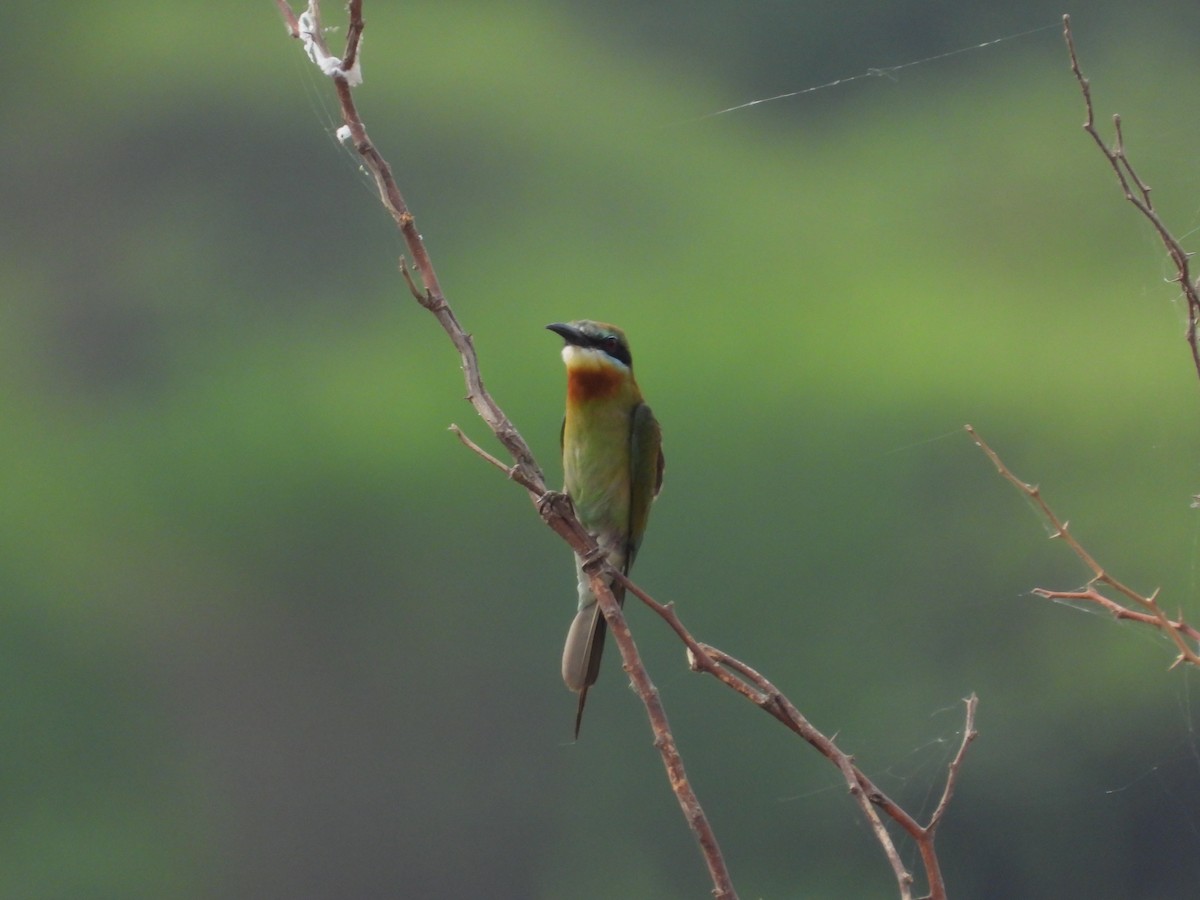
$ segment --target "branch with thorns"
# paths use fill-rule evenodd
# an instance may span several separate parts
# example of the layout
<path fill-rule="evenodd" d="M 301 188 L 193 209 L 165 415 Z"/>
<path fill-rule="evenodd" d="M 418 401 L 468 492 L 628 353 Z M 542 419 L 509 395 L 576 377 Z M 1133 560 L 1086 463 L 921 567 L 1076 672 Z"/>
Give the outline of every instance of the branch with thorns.
<path fill-rule="evenodd" d="M 1126 198 L 1151 224 L 1175 266 L 1176 274 L 1173 279 L 1180 287 L 1187 302 L 1188 316 L 1186 335 L 1198 377 L 1200 377 L 1200 339 L 1197 334 L 1200 323 L 1200 289 L 1190 270 L 1190 255 L 1182 246 L 1162 220 L 1151 198 L 1151 188 L 1138 174 L 1127 156 L 1120 114 L 1112 115 L 1115 139 L 1112 145 L 1107 144 L 1097 130 L 1089 80 L 1082 74 L 1073 38 L 1069 15 L 1063 15 L 1063 29 L 1072 72 L 1078 84 L 1085 104 L 1086 118 L 1083 128 L 1091 137 L 1110 165 Z"/>
<path fill-rule="evenodd" d="M 775 718 L 816 749 L 842 772 L 851 793 L 870 824 L 890 863 L 901 889 L 901 896 L 909 898 L 913 878 L 905 868 L 893 841 L 875 807 L 880 809 L 914 840 L 921 855 L 930 889 L 929 898 L 945 897 L 945 887 L 934 845 L 937 830 L 950 803 L 967 749 L 978 735 L 974 722 L 979 699 L 973 693 L 964 700 L 966 711 L 961 743 L 949 766 L 942 795 L 928 822 L 922 825 L 881 790 L 834 741 L 814 727 L 780 690 L 763 675 L 742 661 L 708 644 L 697 641 L 680 620 L 672 603 L 661 604 L 620 572 L 615 578 L 667 623 L 687 647 L 689 666 L 694 671 L 709 674 Z"/>
<path fill-rule="evenodd" d="M 1158 603 L 1158 588 L 1148 595 L 1141 594 L 1110 575 L 1082 546 L 1069 531 L 1069 524 L 1058 517 L 1044 499 L 1038 486 L 1023 482 L 1005 464 L 998 455 L 977 433 L 971 425 L 965 425 L 965 430 L 995 466 L 1001 475 L 1032 501 L 1053 529 L 1051 539 L 1062 539 L 1093 574 L 1083 591 L 1060 591 L 1043 588 L 1034 588 L 1034 594 L 1045 599 L 1088 602 L 1104 608 L 1120 620 L 1130 620 L 1155 628 L 1171 639 L 1179 653 L 1171 668 L 1184 662 L 1200 666 L 1200 656 L 1194 648 L 1200 645 L 1200 632 L 1180 618 L 1171 620 Z M 1101 586 L 1122 597 L 1125 602 L 1114 599 L 1101 592 Z"/>
<path fill-rule="evenodd" d="M 402 234 L 413 268 L 402 258 L 399 271 L 416 301 L 436 317 L 459 353 L 468 391 L 466 398 L 514 460 L 510 466 L 475 443 L 455 424 L 450 428 L 464 445 L 526 489 L 540 516 L 579 555 L 634 688 L 644 706 L 673 792 L 700 846 L 717 899 L 734 900 L 737 896 L 712 828 L 689 781 L 657 690 L 650 678 L 610 584 L 618 581 L 668 623 L 687 647 L 689 664 L 694 671 L 707 673 L 759 706 L 817 749 L 838 767 L 889 861 L 897 881 L 901 900 L 913 900 L 913 875 L 908 872 L 879 811 L 913 839 L 921 855 L 929 893 L 921 900 L 945 900 L 947 894 L 934 846 L 935 835 L 953 795 L 967 749 L 977 735 L 974 724 L 978 698 L 967 698 L 962 742 L 948 769 L 941 799 L 926 825 L 921 825 L 873 783 L 831 739 L 816 729 L 770 681 L 742 661 L 695 639 L 682 624 L 672 605 L 662 605 L 608 564 L 591 535 L 580 525 L 567 495 L 547 489 L 542 471 L 527 443 L 484 386 L 471 336 L 461 327 L 445 297 L 424 243 L 388 164 L 371 141 L 354 102 L 351 89 L 361 82 L 362 0 L 350 0 L 346 50 L 340 59 L 329 52 L 321 25 L 319 0 L 309 0 L 305 12 L 297 16 L 285 0 L 275 0 L 290 36 L 303 42 L 308 57 L 334 82 L 344 123 L 338 135 L 347 137 L 375 180 L 381 201 Z"/>

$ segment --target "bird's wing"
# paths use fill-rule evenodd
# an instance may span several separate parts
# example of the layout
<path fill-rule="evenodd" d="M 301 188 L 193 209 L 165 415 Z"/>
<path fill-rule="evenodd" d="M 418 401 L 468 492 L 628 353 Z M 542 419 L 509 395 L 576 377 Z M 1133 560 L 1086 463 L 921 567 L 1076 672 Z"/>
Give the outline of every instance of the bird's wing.
<path fill-rule="evenodd" d="M 629 527 L 625 569 L 627 573 L 633 561 L 645 530 L 651 505 L 661 488 L 664 468 L 664 461 L 661 445 L 661 429 L 647 404 L 641 403 L 633 409 L 630 436 L 630 486 Z"/>

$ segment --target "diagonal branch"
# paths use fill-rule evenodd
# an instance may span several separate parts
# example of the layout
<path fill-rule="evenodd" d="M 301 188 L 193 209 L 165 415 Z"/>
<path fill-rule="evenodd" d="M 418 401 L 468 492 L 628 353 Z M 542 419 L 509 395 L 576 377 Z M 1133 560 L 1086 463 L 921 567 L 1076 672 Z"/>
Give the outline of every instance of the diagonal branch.
<path fill-rule="evenodd" d="M 913 877 L 907 870 L 888 831 L 877 812 L 877 807 L 915 841 L 921 854 L 929 889 L 928 900 L 945 900 L 946 892 L 934 846 L 936 832 L 951 801 L 967 749 L 977 736 L 974 724 L 978 698 L 973 694 L 965 700 L 966 712 L 962 743 L 949 767 L 941 799 L 927 824 L 922 825 L 879 788 L 834 741 L 815 727 L 772 682 L 749 665 L 710 645 L 697 641 L 680 620 L 673 604 L 661 604 L 620 572 L 613 577 L 666 622 L 687 647 L 689 666 L 695 671 L 709 674 L 771 715 L 812 746 L 842 772 L 851 794 L 867 819 L 894 872 L 903 900 L 911 900 Z"/>
<path fill-rule="evenodd" d="M 1050 537 L 1062 539 L 1091 572 L 1092 576 L 1085 591 L 1067 592 L 1038 588 L 1032 593 L 1047 599 L 1084 601 L 1094 603 L 1112 612 L 1116 618 L 1140 622 L 1155 628 L 1171 639 L 1179 653 L 1172 667 L 1186 661 L 1193 665 L 1200 665 L 1200 656 L 1187 641 L 1200 642 L 1200 633 L 1182 620 L 1171 620 L 1157 603 L 1158 591 L 1144 595 L 1114 578 L 1088 553 L 1069 531 L 1068 523 L 1059 519 L 1041 495 L 1040 488 L 1022 481 L 1009 469 L 994 450 L 980 437 L 972 426 L 966 424 L 965 429 L 1002 476 L 1032 501 L 1054 530 Z M 1122 596 L 1134 607 L 1140 607 L 1141 611 L 1105 595 L 1096 588 L 1101 585 Z"/>
<path fill-rule="evenodd" d="M 544 521 L 563 538 L 582 559 L 591 560 L 585 567 L 592 579 L 594 593 L 637 692 L 646 709 L 669 781 L 688 823 L 700 845 L 713 885 L 713 895 L 720 900 L 735 900 L 736 894 L 714 833 L 690 783 L 657 692 L 646 671 L 622 613 L 604 576 L 606 567 L 595 542 L 578 521 L 565 495 L 548 491 L 534 455 L 514 425 L 484 387 L 472 339 L 461 326 L 444 295 L 435 270 L 420 233 L 389 166 L 370 139 L 353 99 L 352 89 L 361 79 L 362 0 L 350 0 L 347 48 L 341 60 L 330 54 L 320 26 L 319 0 L 309 0 L 306 12 L 296 18 L 283 0 L 277 0 L 291 35 L 304 41 L 309 56 L 334 82 L 347 135 L 376 182 L 381 202 L 399 228 L 421 283 L 419 288 L 403 263 L 401 271 L 418 302 L 434 315 L 459 353 L 468 390 L 467 399 L 515 461 L 508 476 L 526 488 Z M 482 449 L 469 443 L 478 453 Z"/>
<path fill-rule="evenodd" d="M 300 39 L 300 25 L 297 17 L 286 0 L 275 0 L 277 6 L 289 35 L 294 39 Z"/>
<path fill-rule="evenodd" d="M 1200 292 L 1190 270 L 1190 257 L 1162 220 L 1152 201 L 1150 186 L 1140 178 L 1127 157 L 1120 115 L 1113 115 L 1115 141 L 1110 147 L 1097 131 L 1089 80 L 1083 75 L 1079 64 L 1068 15 L 1063 15 L 1063 28 L 1073 74 L 1079 86 L 1085 104 L 1086 118 L 1083 128 L 1091 137 L 1110 165 L 1126 198 L 1151 224 L 1168 253 L 1176 269 L 1174 281 L 1178 283 L 1187 301 L 1188 319 L 1186 338 L 1191 350 L 1194 365 L 1200 377 L 1200 341 L 1197 336 L 1200 323 Z"/>

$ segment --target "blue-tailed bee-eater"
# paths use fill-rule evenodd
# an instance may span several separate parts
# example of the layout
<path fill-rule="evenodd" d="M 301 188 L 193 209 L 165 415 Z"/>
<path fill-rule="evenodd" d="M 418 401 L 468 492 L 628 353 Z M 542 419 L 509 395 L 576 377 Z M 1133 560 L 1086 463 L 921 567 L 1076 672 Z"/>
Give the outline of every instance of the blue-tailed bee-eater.
<path fill-rule="evenodd" d="M 627 574 L 641 544 L 652 504 L 661 487 L 664 467 L 660 426 L 644 401 L 634 377 L 631 356 L 624 332 L 609 324 L 584 320 L 546 326 L 565 340 L 562 356 L 567 370 L 567 401 L 561 436 L 565 490 L 581 523 L 596 540 L 612 567 Z M 589 687 L 597 680 L 607 625 L 577 557 L 578 610 L 568 632 L 562 659 L 562 674 L 567 687 L 579 694 L 575 731 L 577 737 Z M 612 584 L 614 597 L 623 604 L 625 588 Z"/>

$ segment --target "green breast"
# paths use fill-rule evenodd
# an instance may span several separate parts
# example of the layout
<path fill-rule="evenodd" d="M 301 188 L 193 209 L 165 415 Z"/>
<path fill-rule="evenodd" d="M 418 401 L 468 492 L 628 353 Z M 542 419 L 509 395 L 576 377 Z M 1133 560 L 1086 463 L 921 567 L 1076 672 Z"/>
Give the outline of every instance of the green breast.
<path fill-rule="evenodd" d="M 595 535 L 607 537 L 627 536 L 630 508 L 630 405 L 608 401 L 601 403 L 584 403 L 579 410 L 569 411 L 564 423 L 563 438 L 564 482 L 582 524 Z"/>

